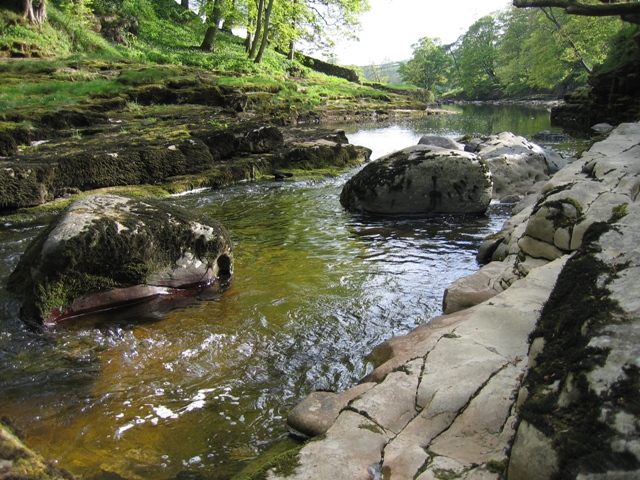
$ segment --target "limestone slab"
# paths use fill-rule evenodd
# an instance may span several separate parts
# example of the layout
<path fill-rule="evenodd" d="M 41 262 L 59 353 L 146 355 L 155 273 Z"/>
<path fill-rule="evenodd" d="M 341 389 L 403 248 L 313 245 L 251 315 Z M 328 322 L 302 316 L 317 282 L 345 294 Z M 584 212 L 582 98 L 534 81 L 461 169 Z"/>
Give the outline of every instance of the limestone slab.
<path fill-rule="evenodd" d="M 429 450 L 440 455 L 445 455 L 468 467 L 477 464 L 482 464 L 492 460 L 500 461 L 504 459 L 507 439 L 501 438 L 501 434 L 508 420 L 520 383 L 520 379 L 525 370 L 522 364 L 517 365 L 509 364 L 491 378 L 488 382 L 473 399 L 463 413 L 457 417 L 451 427 L 433 441 Z"/>
<path fill-rule="evenodd" d="M 383 382 L 375 386 L 351 403 L 350 408 L 362 413 L 387 430 L 397 434 L 418 413 L 415 406 L 416 392 L 424 359 L 419 359 L 407 363 L 401 371 L 394 372 L 387 375 Z"/>
<path fill-rule="evenodd" d="M 299 465 L 294 474 L 286 477 L 288 480 L 334 479 L 370 480 L 369 467 L 381 463 L 383 447 L 389 439 L 388 435 L 378 426 L 370 420 L 352 411 L 343 411 L 326 434 L 326 438 L 320 442 L 309 442 L 301 451 L 299 457 Z M 272 479 L 285 478 L 270 473 L 268 478 Z"/>

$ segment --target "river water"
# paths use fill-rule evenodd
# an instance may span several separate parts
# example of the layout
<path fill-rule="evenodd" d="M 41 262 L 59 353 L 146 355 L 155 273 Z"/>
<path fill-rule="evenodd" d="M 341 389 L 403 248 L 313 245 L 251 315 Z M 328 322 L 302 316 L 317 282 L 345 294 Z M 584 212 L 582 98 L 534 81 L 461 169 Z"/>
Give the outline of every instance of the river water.
<path fill-rule="evenodd" d="M 186 303 L 166 303 L 86 319 L 45 334 L 28 331 L 18 319 L 19 304 L 4 288 L 0 289 L 0 413 L 12 417 L 29 446 L 83 478 L 114 479 L 230 478 L 252 457 L 286 434 L 285 418 L 290 408 L 314 390 L 344 391 L 369 371 L 364 357 L 380 342 L 408 331 L 440 314 L 443 290 L 456 279 L 478 269 L 474 256 L 484 236 L 498 230 L 508 217 L 508 208 L 494 205 L 485 216 L 447 216 L 418 219 L 373 218 L 347 212 L 338 204 L 339 193 L 352 172 L 323 181 L 260 182 L 175 197 L 167 201 L 211 216 L 226 225 L 234 244 L 234 279 L 221 291 L 207 293 Z M 346 132 L 351 142 L 373 148 L 373 158 L 413 144 L 426 132 L 456 137 L 471 132 L 487 134 L 507 130 L 526 136 L 549 128 L 548 112 L 542 108 L 504 107 L 466 107 L 460 114 L 350 127 Z M 0 226 L 0 281 L 3 286 L 20 255 L 45 223 Z M 575 152 L 575 142 L 553 146 L 564 153 Z"/>

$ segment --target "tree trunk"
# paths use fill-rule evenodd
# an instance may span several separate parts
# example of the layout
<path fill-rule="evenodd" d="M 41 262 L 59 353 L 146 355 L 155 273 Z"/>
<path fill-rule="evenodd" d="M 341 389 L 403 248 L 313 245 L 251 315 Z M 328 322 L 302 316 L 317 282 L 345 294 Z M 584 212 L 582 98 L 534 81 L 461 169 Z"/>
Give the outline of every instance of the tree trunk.
<path fill-rule="evenodd" d="M 213 50 L 218 32 L 219 29 L 217 25 L 210 25 L 205 33 L 205 37 L 200 47 L 202 50 L 209 51 Z"/>
<path fill-rule="evenodd" d="M 256 23 L 256 29 L 251 47 L 249 54 L 249 58 L 251 59 L 255 58 L 257 49 L 258 49 L 258 44 L 260 40 L 263 23 L 264 0 L 259 0 Z"/>
<path fill-rule="evenodd" d="M 265 50 L 268 42 L 269 30 L 269 23 L 270 17 L 274 2 L 274 0 L 269 0 L 269 3 L 267 7 L 264 20 L 263 33 L 262 39 L 259 51 L 257 56 L 254 61 L 254 63 L 260 63 L 262 59 Z"/>
<path fill-rule="evenodd" d="M 215 46 L 215 42 L 219 31 L 219 26 L 221 19 L 222 13 L 221 0 L 215 0 L 212 9 L 211 15 L 208 19 L 209 26 L 205 34 L 205 37 L 202 44 L 200 48 L 203 50 L 208 51 L 214 50 Z"/>
<path fill-rule="evenodd" d="M 293 41 L 291 41 L 289 45 L 289 50 L 288 59 L 292 61 L 294 60 L 295 56 L 295 42 Z"/>
<path fill-rule="evenodd" d="M 251 49 L 252 43 L 253 38 L 251 33 L 253 25 L 253 20 L 249 18 L 247 22 L 246 28 L 247 32 L 244 44 L 245 50 L 245 51 L 248 55 Z"/>
<path fill-rule="evenodd" d="M 24 6 L 23 11 L 23 18 L 27 18 L 31 23 L 40 24 L 44 23 L 47 19 L 46 8 L 46 0 L 40 0 L 36 7 L 34 8 L 33 0 L 24 0 L 23 3 Z"/>
<path fill-rule="evenodd" d="M 181 6 L 184 8 L 188 10 L 190 8 L 189 5 L 189 0 L 181 0 Z"/>

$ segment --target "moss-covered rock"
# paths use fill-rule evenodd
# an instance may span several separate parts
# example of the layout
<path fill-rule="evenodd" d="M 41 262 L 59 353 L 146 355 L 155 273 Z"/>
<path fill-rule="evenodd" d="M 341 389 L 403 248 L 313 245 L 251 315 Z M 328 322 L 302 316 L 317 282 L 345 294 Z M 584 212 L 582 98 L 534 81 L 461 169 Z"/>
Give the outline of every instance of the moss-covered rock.
<path fill-rule="evenodd" d="M 230 239 L 222 226 L 215 221 L 196 218 L 187 212 L 156 202 L 136 200 L 121 196 L 104 194 L 88 196 L 71 204 L 27 249 L 8 281 L 8 288 L 24 297 L 21 314 L 25 320 L 39 323 L 52 324 L 66 318 L 192 289 L 211 285 L 221 276 L 231 276 L 233 258 Z"/>
<path fill-rule="evenodd" d="M 68 472 L 60 469 L 52 462 L 47 461 L 27 447 L 5 422 L 0 421 L 0 478 L 4 479 L 19 480 L 30 480 L 34 479 L 43 480 L 70 480 L 76 478 Z"/>
<path fill-rule="evenodd" d="M 379 214 L 484 213 L 491 201 L 492 181 L 488 167 L 475 155 L 471 153 L 422 145 L 412 146 L 381 158 L 368 165 L 346 183 L 341 193 L 340 201 L 343 206 L 356 210 Z"/>

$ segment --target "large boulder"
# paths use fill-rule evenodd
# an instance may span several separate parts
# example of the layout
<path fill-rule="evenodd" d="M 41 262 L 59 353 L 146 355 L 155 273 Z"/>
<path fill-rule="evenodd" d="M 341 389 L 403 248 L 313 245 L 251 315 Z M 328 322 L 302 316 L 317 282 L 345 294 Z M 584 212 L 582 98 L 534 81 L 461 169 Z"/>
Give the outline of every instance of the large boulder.
<path fill-rule="evenodd" d="M 65 318 L 112 308 L 210 285 L 220 277 L 231 275 L 233 259 L 230 240 L 224 228 L 216 222 L 200 219 L 187 212 L 157 202 L 143 201 L 110 194 L 95 194 L 73 202 L 28 248 L 8 280 L 8 289 L 23 295 L 21 314 L 25 320 L 48 324 L 54 324 Z"/>
<path fill-rule="evenodd" d="M 346 183 L 341 193 L 340 201 L 343 206 L 356 210 L 379 214 L 474 213 L 484 213 L 491 201 L 492 184 L 491 175 L 486 165 L 476 155 L 462 151 L 449 150 L 431 146 L 417 145 L 399 151 L 381 158 L 369 164 Z"/>
<path fill-rule="evenodd" d="M 567 164 L 567 160 L 557 154 L 528 141 L 525 137 L 518 136 L 510 132 L 503 132 L 496 135 L 492 135 L 475 147 L 475 153 L 487 162 L 492 173 L 494 182 L 494 198 L 502 198 L 513 194 L 524 195 L 538 191 L 544 183 L 549 180 L 551 175 Z"/>

